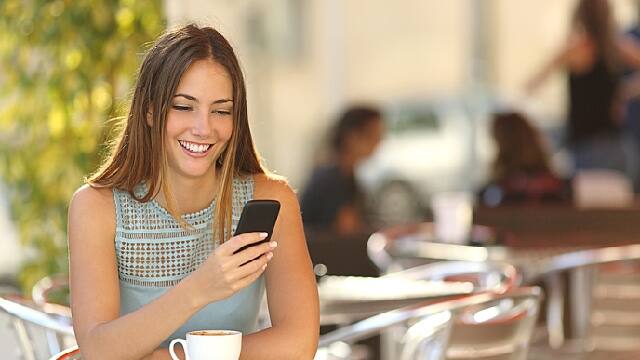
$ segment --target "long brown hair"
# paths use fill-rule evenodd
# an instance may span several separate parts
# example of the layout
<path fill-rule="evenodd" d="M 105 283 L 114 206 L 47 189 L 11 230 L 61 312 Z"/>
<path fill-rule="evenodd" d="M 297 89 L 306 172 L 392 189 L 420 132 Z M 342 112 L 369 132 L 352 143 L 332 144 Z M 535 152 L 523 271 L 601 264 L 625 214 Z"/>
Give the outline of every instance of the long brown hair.
<path fill-rule="evenodd" d="M 599 56 L 603 59 L 608 70 L 613 73 L 617 72 L 620 66 L 618 52 L 616 46 L 615 26 L 611 12 L 611 8 L 607 0 L 580 0 L 575 10 L 574 14 L 573 25 L 579 27 L 595 43 Z"/>
<path fill-rule="evenodd" d="M 214 232 L 223 242 L 230 236 L 234 177 L 265 173 L 252 140 L 248 123 L 246 89 L 241 68 L 231 45 L 219 32 L 210 27 L 198 27 L 193 23 L 161 35 L 146 54 L 138 72 L 137 80 L 128 115 L 124 119 L 122 130 L 113 143 L 110 155 L 97 172 L 86 181 L 92 186 L 117 188 L 128 191 L 133 197 L 142 202 L 151 201 L 161 190 L 167 202 L 167 210 L 181 225 L 188 227 L 176 209 L 175 198 L 167 178 L 167 158 L 164 140 L 167 114 L 181 77 L 194 61 L 210 59 L 223 66 L 231 77 L 233 88 L 233 131 L 226 148 L 220 155 L 215 166 L 220 177 L 218 192 L 215 197 Z M 148 192 L 139 199 L 134 192 L 134 188 L 141 183 L 147 184 Z"/>
<path fill-rule="evenodd" d="M 493 164 L 493 180 L 498 182 L 517 173 L 551 172 L 551 170 L 540 134 L 528 121 L 523 114 L 515 112 L 507 112 L 493 115 L 492 134 L 497 146 L 497 154 Z"/>

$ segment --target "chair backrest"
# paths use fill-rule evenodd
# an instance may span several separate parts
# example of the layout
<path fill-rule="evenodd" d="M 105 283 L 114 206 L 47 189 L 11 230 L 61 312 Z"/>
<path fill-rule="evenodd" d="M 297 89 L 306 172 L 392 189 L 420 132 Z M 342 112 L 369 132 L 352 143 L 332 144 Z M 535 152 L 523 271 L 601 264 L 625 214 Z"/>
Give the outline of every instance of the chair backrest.
<path fill-rule="evenodd" d="M 499 255 L 507 255 L 507 251 L 503 248 L 498 246 L 490 246 L 490 247 L 443 243 L 435 241 L 432 222 L 421 222 L 382 230 L 371 235 L 367 241 L 367 253 L 372 262 L 383 272 L 395 271 L 439 260 L 449 260 L 482 262 L 505 257 Z M 491 244 L 498 240 L 492 239 L 498 236 L 495 230 L 489 227 L 474 224 L 474 238 L 480 243 Z"/>
<path fill-rule="evenodd" d="M 501 327 L 502 339 L 491 339 L 470 337 L 465 345 L 458 341 L 452 341 L 450 349 L 447 342 L 437 342 L 447 350 L 447 357 L 460 357 L 464 352 L 460 350 L 473 347 L 484 354 L 495 354 L 509 356 L 518 360 L 522 353 L 526 354 L 530 337 L 537 317 L 540 295 L 540 288 L 517 288 L 501 294 L 487 292 L 439 302 L 426 302 L 380 314 L 320 336 L 319 347 L 324 349 L 338 342 L 349 344 L 401 326 L 405 326 L 404 336 L 395 338 L 402 339 L 400 344 L 396 344 L 396 358 L 410 354 L 425 354 L 429 347 L 420 345 L 432 343 L 437 339 L 448 340 L 448 335 L 442 322 L 434 321 L 446 317 L 445 313 L 452 313 L 455 320 L 451 334 L 452 339 L 457 339 L 461 331 L 471 331 L 467 327 L 477 330 L 477 334 L 482 334 L 490 328 Z M 444 352 L 433 351 L 428 358 L 436 358 Z"/>
<path fill-rule="evenodd" d="M 344 325 L 380 313 L 427 301 L 434 301 L 484 292 L 503 293 L 515 286 L 519 281 L 519 274 L 512 265 L 499 262 L 489 262 L 453 261 L 427 264 L 377 277 L 349 277 L 327 276 L 320 279 L 318 288 L 321 306 L 321 324 Z M 379 289 L 386 289 L 382 293 Z"/>
<path fill-rule="evenodd" d="M 447 359 L 490 359 L 494 360 L 503 359 L 526 359 L 531 335 L 534 330 L 539 308 L 539 299 L 533 297 L 529 298 L 525 297 L 513 298 L 505 298 L 492 300 L 482 304 L 474 305 L 460 311 L 454 323 L 447 351 Z"/>
<path fill-rule="evenodd" d="M 13 328 L 17 343 L 24 359 L 29 360 L 43 358 L 47 358 L 64 348 L 75 345 L 75 340 L 71 318 L 63 314 L 50 314 L 36 308 L 36 306 L 27 306 L 28 302 L 26 300 L 21 302 L 7 299 L 0 297 L 0 312 L 10 318 Z"/>
<path fill-rule="evenodd" d="M 585 349 L 599 348 L 605 350 L 638 350 L 636 338 L 623 335 L 637 333 L 639 326 L 636 322 L 628 320 L 637 317 L 637 309 L 626 313 L 628 306 L 635 307 L 638 302 L 637 290 L 627 291 L 631 289 L 637 289 L 635 282 L 638 277 L 635 268 L 632 277 L 616 274 L 615 265 L 638 263 L 640 259 L 640 244 L 629 245 L 582 250 L 563 254 L 538 262 L 534 274 L 528 281 L 546 280 L 549 295 L 547 322 L 553 324 L 549 329 L 549 341 L 553 347 L 561 346 L 565 339 L 563 324 L 564 312 L 564 294 L 565 290 L 560 281 L 560 274 L 567 272 L 570 280 L 569 285 L 571 290 L 568 294 L 571 314 L 571 329 L 575 343 L 582 344 Z M 607 278 L 600 279 L 599 273 L 603 267 L 608 278 L 615 278 L 618 285 L 609 283 Z M 599 328 L 605 332 L 605 338 L 596 333 Z M 620 290 L 626 292 L 621 297 Z"/>
<path fill-rule="evenodd" d="M 474 292 L 488 291 L 498 293 L 503 293 L 518 285 L 520 280 L 519 275 L 516 269 L 513 265 L 502 262 L 447 261 L 441 261 L 417 266 L 384 275 L 383 278 L 401 277 L 418 280 L 469 282 L 474 285 Z"/>
<path fill-rule="evenodd" d="M 452 322 L 452 314 L 448 311 L 442 311 L 437 313 L 412 316 L 402 319 L 403 314 L 395 314 L 400 316 L 394 318 L 391 323 L 376 329 L 376 333 L 364 336 L 364 338 L 380 333 L 394 340 L 391 344 L 391 349 L 387 349 L 390 358 L 404 360 L 422 359 L 427 360 L 439 360 L 444 359 Z M 338 340 L 327 343 L 324 334 L 320 342 L 320 346 L 313 360 L 353 360 L 359 357 L 352 352 L 353 341 L 349 340 L 348 335 L 344 340 Z M 385 323 L 385 319 L 375 318 L 366 319 L 367 320 L 379 320 L 381 324 Z M 377 327 L 370 321 L 369 324 L 358 323 L 361 325 Z"/>
<path fill-rule="evenodd" d="M 453 322 L 451 312 L 446 311 L 429 316 L 425 316 L 408 327 L 398 326 L 390 332 L 404 332 L 404 335 L 397 337 L 390 333 L 392 339 L 396 339 L 395 344 L 396 349 L 391 349 L 393 354 L 400 354 L 399 360 L 429 359 L 438 360 L 445 357 Z"/>
<path fill-rule="evenodd" d="M 52 303 L 67 306 L 69 305 L 69 279 L 67 274 L 54 274 L 45 277 L 36 282 L 32 288 L 32 299 L 38 306 L 42 307 Z"/>

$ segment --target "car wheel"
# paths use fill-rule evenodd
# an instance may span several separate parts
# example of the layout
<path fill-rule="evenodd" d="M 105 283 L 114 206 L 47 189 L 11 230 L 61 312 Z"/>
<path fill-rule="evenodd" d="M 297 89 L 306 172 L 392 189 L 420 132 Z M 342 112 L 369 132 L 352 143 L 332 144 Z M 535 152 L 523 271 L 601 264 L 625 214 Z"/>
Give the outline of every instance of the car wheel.
<path fill-rule="evenodd" d="M 374 211 L 379 222 L 383 225 L 391 225 L 407 223 L 423 220 L 423 210 L 415 191 L 406 183 L 396 181 L 388 184 L 381 190 L 377 197 L 376 205 Z"/>

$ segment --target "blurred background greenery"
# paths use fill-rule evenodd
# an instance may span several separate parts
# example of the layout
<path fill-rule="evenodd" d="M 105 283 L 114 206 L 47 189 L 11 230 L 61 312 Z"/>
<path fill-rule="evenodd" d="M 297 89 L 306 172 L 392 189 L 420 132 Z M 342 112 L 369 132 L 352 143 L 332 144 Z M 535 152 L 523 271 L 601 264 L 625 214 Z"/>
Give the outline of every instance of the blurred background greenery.
<path fill-rule="evenodd" d="M 38 279 L 46 275 L 67 271 L 66 223 L 68 202 L 74 190 L 83 183 L 83 177 L 95 170 L 106 149 L 104 145 L 117 124 L 116 118 L 125 114 L 127 97 L 146 45 L 165 29 L 166 23 L 161 0 L 142 1 L 124 0 L 44 1 L 5 0 L 0 2 L 0 139 L 0 175 L 8 190 L 11 211 L 21 242 L 29 251 L 19 276 L 20 285 L 27 292 Z"/>

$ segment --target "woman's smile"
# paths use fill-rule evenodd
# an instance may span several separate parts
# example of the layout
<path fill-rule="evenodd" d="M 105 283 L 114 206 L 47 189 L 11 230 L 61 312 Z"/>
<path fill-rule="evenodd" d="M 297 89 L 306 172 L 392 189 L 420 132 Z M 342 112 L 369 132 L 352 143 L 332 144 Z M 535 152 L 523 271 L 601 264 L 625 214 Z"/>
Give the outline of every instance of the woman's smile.
<path fill-rule="evenodd" d="M 207 155 L 209 151 L 213 146 L 213 144 L 200 143 L 192 142 L 184 140 L 178 140 L 179 143 L 184 152 L 191 156 L 196 157 L 203 157 Z"/>

